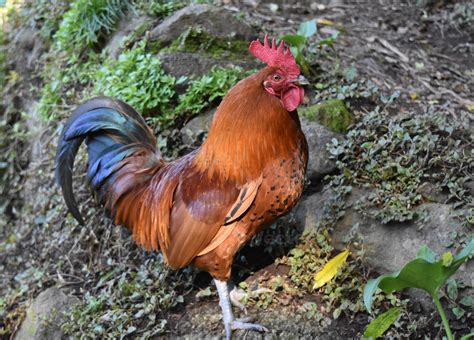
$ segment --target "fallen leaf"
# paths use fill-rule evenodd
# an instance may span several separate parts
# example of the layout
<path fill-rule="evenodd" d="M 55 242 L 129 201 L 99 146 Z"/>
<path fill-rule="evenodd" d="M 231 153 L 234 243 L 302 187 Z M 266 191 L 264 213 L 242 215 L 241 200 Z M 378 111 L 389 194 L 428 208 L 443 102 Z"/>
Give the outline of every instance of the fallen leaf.
<path fill-rule="evenodd" d="M 318 19 L 317 22 L 318 24 L 323 25 L 334 25 L 334 22 L 330 20 L 326 19 Z"/>
<path fill-rule="evenodd" d="M 200 291 L 196 294 L 196 298 L 198 299 L 208 297 L 212 294 L 210 287 L 207 287 L 207 288 Z"/>
<path fill-rule="evenodd" d="M 349 250 L 345 250 L 337 255 L 326 263 L 326 264 L 315 276 L 315 283 L 312 289 L 316 289 L 321 287 L 327 283 L 332 280 L 337 273 L 340 268 L 346 263 L 347 258 L 349 254 Z"/>

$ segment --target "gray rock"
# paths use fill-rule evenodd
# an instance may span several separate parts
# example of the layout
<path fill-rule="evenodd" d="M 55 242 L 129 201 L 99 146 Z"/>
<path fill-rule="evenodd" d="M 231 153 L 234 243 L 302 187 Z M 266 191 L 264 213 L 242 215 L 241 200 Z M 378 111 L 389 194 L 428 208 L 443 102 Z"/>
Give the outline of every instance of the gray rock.
<path fill-rule="evenodd" d="M 123 39 L 128 36 L 133 32 L 137 30 L 143 30 L 152 23 L 152 18 L 145 16 L 136 16 L 132 11 L 131 14 L 121 19 L 117 29 L 115 31 L 111 36 L 106 46 L 110 56 L 117 58 L 123 48 Z"/>
<path fill-rule="evenodd" d="M 408 262 L 414 259 L 419 249 L 424 245 L 429 246 L 437 255 L 453 249 L 446 248 L 451 242 L 450 234 L 454 231 L 459 233 L 467 232 L 456 217 L 457 213 L 450 205 L 437 203 L 428 203 L 417 207 L 418 211 L 423 211 L 428 218 L 422 222 L 415 223 L 413 222 L 384 225 L 377 221 L 364 216 L 352 209 L 347 210 L 345 216 L 339 221 L 334 229 L 333 240 L 335 247 L 339 249 L 345 248 L 347 236 L 354 231 L 362 235 L 364 246 L 367 252 L 366 261 L 371 267 L 381 274 L 398 271 Z M 454 278 L 460 279 L 472 287 L 474 283 L 474 263 L 472 261 L 460 267 Z M 427 310 L 433 310 L 434 306 L 429 296 L 420 290 L 412 290 L 408 293 Z M 365 199 L 367 192 L 355 190 L 351 195 L 351 200 L 356 203 Z"/>
<path fill-rule="evenodd" d="M 309 151 L 309 157 L 307 173 L 306 175 L 308 179 L 312 180 L 320 178 L 332 172 L 336 169 L 336 161 L 329 158 L 330 154 L 326 149 L 326 144 L 330 142 L 334 138 L 341 140 L 344 135 L 338 134 L 315 122 L 309 120 L 302 116 L 300 119 L 302 129 L 307 139 Z"/>
<path fill-rule="evenodd" d="M 225 38 L 234 38 L 244 40 L 249 40 L 256 37 L 256 33 L 249 25 L 235 17 L 234 13 L 223 8 L 218 8 L 211 5 L 203 4 L 192 4 L 176 12 L 161 23 L 150 32 L 150 40 L 158 40 L 163 43 L 168 44 L 181 35 L 186 29 L 199 29 L 213 36 Z"/>
<path fill-rule="evenodd" d="M 364 216 L 352 209 L 348 210 L 344 218 L 338 223 L 332 240 L 337 244 L 344 244 L 344 237 L 355 224 L 359 224 L 358 230 L 363 236 L 368 253 L 368 260 L 375 269 L 380 272 L 389 272 L 398 270 L 407 262 L 415 258 L 417 253 L 421 246 L 426 245 L 432 249 L 435 253 L 440 254 L 449 250 L 446 246 L 450 244 L 451 234 L 454 230 L 460 233 L 465 231 L 457 218 L 457 214 L 449 204 L 429 203 L 418 206 L 417 211 L 424 211 L 428 216 L 425 221 L 416 223 L 412 222 L 392 224 L 383 224 L 373 219 Z M 359 199 L 364 200 L 366 195 L 360 195 Z M 474 277 L 471 275 L 470 282 Z"/>
<path fill-rule="evenodd" d="M 76 297 L 67 295 L 61 290 L 55 287 L 52 287 L 40 293 L 27 310 L 26 317 L 19 330 L 15 335 L 15 340 L 35 340 L 60 339 L 65 336 L 61 329 L 62 318 L 64 312 L 79 301 Z"/>
<path fill-rule="evenodd" d="M 14 59 L 15 69 L 18 73 L 30 77 L 29 72 L 33 70 L 39 60 L 42 53 L 46 50 L 43 42 L 38 33 L 38 31 L 30 27 L 26 27 L 19 30 L 14 37 L 12 45 L 15 46 L 16 52 L 15 54 L 16 58 Z"/>
<path fill-rule="evenodd" d="M 208 130 L 213 118 L 216 109 L 212 109 L 190 120 L 181 130 L 181 134 L 183 142 L 188 145 L 191 145 L 197 142 L 199 144 L 201 143 L 205 135 Z"/>
<path fill-rule="evenodd" d="M 446 204 L 434 203 L 423 204 L 417 208 L 421 214 L 422 210 L 427 217 L 423 222 L 413 222 L 385 225 L 373 219 L 358 213 L 354 207 L 359 202 L 366 200 L 371 191 L 354 188 L 348 199 L 347 204 L 352 207 L 348 208 L 343 218 L 336 223 L 332 237 L 334 247 L 339 250 L 345 249 L 351 237 L 357 234 L 361 236 L 366 250 L 365 262 L 379 274 L 383 274 L 398 271 L 408 262 L 414 259 L 418 251 L 425 244 L 439 255 L 452 249 L 446 248 L 452 241 L 450 234 L 454 231 L 469 234 L 469 230 L 463 227 L 457 218 L 458 212 L 453 210 L 451 206 Z M 306 230 L 316 230 L 318 222 L 331 213 L 330 208 L 331 202 L 334 195 L 330 188 L 302 198 L 294 210 L 295 224 Z M 461 279 L 467 286 L 474 287 L 474 260 L 462 265 L 455 275 L 455 279 Z M 418 289 L 411 289 L 406 291 L 414 301 L 419 303 L 424 310 L 433 311 L 435 307 L 429 295 Z M 462 292 L 463 296 L 472 294 L 473 290 L 471 287 L 467 292 Z"/>
<path fill-rule="evenodd" d="M 328 189 L 305 196 L 303 196 L 296 207 L 292 210 L 294 215 L 293 215 L 297 226 L 305 230 L 306 231 L 315 230 L 319 221 L 320 221 L 326 216 L 328 216 L 331 199 L 333 196 L 332 190 Z"/>
<path fill-rule="evenodd" d="M 160 52 L 158 55 L 162 63 L 163 69 L 168 73 L 177 78 L 184 76 L 190 77 L 195 76 L 199 77 L 208 72 L 214 66 L 226 67 L 237 66 L 247 69 L 255 68 L 256 64 L 243 61 L 217 60 L 198 53 L 178 52 Z"/>

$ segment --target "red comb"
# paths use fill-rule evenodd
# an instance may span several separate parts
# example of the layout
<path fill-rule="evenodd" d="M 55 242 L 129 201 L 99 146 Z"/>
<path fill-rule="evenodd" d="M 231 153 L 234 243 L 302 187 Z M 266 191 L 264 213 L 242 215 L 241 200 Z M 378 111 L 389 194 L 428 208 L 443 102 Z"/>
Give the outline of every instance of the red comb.
<path fill-rule="evenodd" d="M 282 68 L 284 70 L 288 73 L 298 75 L 300 74 L 300 70 L 289 48 L 285 48 L 283 40 L 280 43 L 278 47 L 277 46 L 275 38 L 272 39 L 272 44 L 270 45 L 268 41 L 268 35 L 265 35 L 264 40 L 264 44 L 262 45 L 259 39 L 251 42 L 249 47 L 249 51 L 257 58 L 269 65 L 269 66 Z"/>

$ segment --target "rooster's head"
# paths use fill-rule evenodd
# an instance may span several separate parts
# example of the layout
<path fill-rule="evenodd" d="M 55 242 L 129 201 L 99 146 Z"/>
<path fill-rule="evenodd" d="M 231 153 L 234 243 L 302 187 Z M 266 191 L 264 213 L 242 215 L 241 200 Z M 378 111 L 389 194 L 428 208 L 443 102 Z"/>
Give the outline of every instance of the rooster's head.
<path fill-rule="evenodd" d="M 279 98 L 286 110 L 290 112 L 294 110 L 303 102 L 304 92 L 302 85 L 307 84 L 307 80 L 302 76 L 299 68 L 289 48 L 285 48 L 283 40 L 278 47 L 274 38 L 270 46 L 267 35 L 265 35 L 263 46 L 259 40 L 252 41 L 249 47 L 250 52 L 257 58 L 264 62 L 271 67 L 271 71 L 262 84 L 265 90 L 269 93 Z"/>

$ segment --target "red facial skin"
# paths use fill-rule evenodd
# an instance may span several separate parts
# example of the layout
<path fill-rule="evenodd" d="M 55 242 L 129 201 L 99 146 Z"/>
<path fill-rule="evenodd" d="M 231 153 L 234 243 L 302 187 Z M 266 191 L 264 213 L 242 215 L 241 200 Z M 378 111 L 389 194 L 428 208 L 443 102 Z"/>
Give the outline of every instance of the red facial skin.
<path fill-rule="evenodd" d="M 284 73 L 280 71 L 277 71 L 268 76 L 267 80 L 264 81 L 263 85 L 266 91 L 280 99 L 281 102 L 285 109 L 290 112 L 295 110 L 303 101 L 304 95 L 304 90 L 301 86 L 297 85 L 298 75 L 289 75 Z"/>

